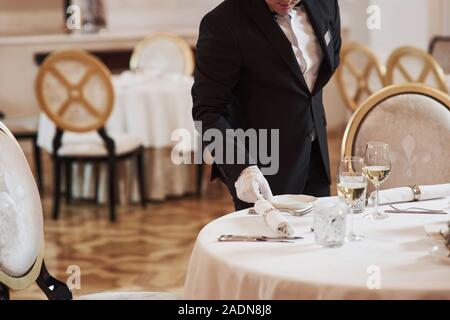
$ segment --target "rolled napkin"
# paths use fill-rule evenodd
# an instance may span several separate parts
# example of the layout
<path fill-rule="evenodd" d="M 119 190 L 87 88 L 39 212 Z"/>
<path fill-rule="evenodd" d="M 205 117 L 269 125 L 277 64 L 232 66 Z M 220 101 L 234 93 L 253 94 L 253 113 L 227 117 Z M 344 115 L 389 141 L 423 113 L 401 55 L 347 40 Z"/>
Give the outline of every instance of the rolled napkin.
<path fill-rule="evenodd" d="M 395 188 L 383 190 L 379 192 L 379 201 L 380 205 L 388 204 L 393 203 L 410 202 L 415 200 L 415 196 L 412 187 L 402 187 L 398 188 Z M 429 200 L 447 197 L 450 196 L 450 184 L 442 184 L 438 185 L 429 185 L 419 186 L 420 192 L 419 200 Z M 372 192 L 370 198 L 370 202 L 373 202 L 375 198 L 375 192 Z"/>
<path fill-rule="evenodd" d="M 254 206 L 255 210 L 259 215 L 263 216 L 265 223 L 275 232 L 279 234 L 287 236 L 291 236 L 295 233 L 293 228 L 286 218 L 282 215 L 280 211 L 275 208 L 271 203 L 264 199 L 261 199 L 256 202 Z"/>

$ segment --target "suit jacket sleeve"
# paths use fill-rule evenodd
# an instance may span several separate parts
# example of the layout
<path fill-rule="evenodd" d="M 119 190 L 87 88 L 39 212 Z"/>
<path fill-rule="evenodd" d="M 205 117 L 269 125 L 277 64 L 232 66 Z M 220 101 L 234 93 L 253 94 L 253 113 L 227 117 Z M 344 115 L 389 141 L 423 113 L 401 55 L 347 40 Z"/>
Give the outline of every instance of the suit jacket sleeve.
<path fill-rule="evenodd" d="M 245 144 L 235 139 L 227 129 L 233 129 L 230 119 L 229 109 L 235 99 L 234 90 L 239 80 L 241 69 L 241 57 L 235 34 L 218 16 L 210 13 L 204 17 L 200 25 L 200 30 L 196 50 L 196 60 L 195 81 L 192 89 L 193 105 L 193 120 L 201 122 L 203 131 L 213 129 L 220 131 L 223 140 L 219 143 L 223 147 L 222 154 L 212 154 L 216 166 L 227 183 L 234 183 L 239 176 L 242 170 L 251 165 Z M 245 155 L 245 164 L 225 164 L 226 154 L 227 147 L 233 149 L 235 153 L 240 152 Z"/>
<path fill-rule="evenodd" d="M 339 0 L 335 0 L 335 15 L 333 33 L 334 47 L 335 53 L 334 51 L 335 70 L 337 69 L 340 63 L 340 54 L 342 42 L 341 37 L 341 30 L 340 11 L 338 1 Z"/>

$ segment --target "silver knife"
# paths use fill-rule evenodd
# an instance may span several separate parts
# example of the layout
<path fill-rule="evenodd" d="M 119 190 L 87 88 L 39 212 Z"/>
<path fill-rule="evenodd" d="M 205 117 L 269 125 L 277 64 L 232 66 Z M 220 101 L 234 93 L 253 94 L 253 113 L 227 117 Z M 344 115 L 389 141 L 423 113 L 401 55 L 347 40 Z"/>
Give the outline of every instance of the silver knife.
<path fill-rule="evenodd" d="M 447 214 L 447 212 L 445 211 L 432 211 L 434 212 L 427 211 L 422 211 L 418 210 L 414 211 L 408 210 L 401 211 L 403 210 L 384 210 L 385 213 L 392 213 L 409 214 Z"/>
<path fill-rule="evenodd" d="M 219 242 L 241 242 L 245 241 L 250 242 L 285 242 L 290 243 L 294 242 L 291 240 L 295 240 L 304 239 L 301 237 L 277 236 L 276 237 L 260 236 L 256 236 L 234 235 L 221 235 L 218 239 Z"/>

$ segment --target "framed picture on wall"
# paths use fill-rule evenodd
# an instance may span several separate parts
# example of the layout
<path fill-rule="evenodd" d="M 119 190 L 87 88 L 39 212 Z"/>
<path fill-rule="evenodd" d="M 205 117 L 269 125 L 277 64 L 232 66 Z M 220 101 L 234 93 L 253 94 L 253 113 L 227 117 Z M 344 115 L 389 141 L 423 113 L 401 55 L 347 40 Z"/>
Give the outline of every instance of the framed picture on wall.
<path fill-rule="evenodd" d="M 64 10 L 65 12 L 66 27 L 69 32 L 75 32 L 90 33 L 99 31 L 106 28 L 107 24 L 104 0 L 65 0 Z"/>

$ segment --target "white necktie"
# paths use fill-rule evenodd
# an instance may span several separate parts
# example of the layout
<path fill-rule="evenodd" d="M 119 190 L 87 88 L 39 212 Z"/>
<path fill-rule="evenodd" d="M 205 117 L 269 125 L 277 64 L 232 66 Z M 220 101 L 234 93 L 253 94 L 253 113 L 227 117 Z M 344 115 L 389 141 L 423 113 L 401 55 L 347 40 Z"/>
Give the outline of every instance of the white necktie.
<path fill-rule="evenodd" d="M 286 36 L 294 48 L 294 51 L 298 50 L 298 52 L 294 52 L 300 67 L 302 73 L 305 73 L 308 67 L 302 51 L 299 46 L 297 37 L 296 36 L 293 30 L 291 22 L 291 18 L 289 14 L 285 14 L 287 15 L 277 15 L 276 18 L 280 26 L 283 29 Z"/>

